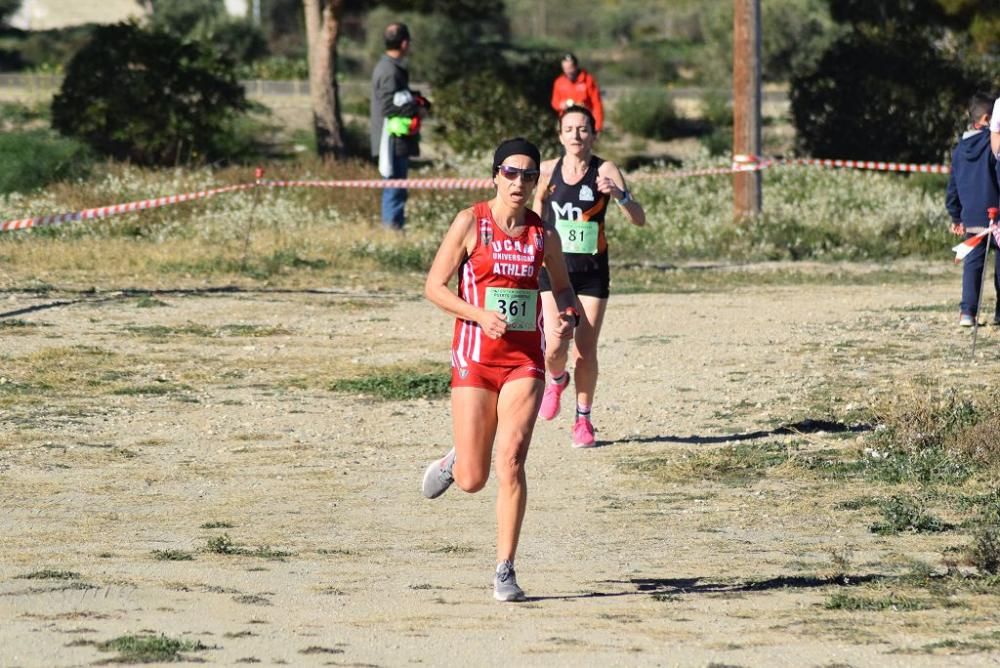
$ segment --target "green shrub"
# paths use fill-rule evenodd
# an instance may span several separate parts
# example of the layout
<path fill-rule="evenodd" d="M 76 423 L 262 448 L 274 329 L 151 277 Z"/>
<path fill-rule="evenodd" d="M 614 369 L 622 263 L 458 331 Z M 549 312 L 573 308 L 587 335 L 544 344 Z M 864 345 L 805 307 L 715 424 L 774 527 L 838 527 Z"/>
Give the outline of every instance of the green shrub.
<path fill-rule="evenodd" d="M 104 663 L 128 663 L 181 662 L 185 660 L 181 652 L 206 650 L 207 646 L 198 641 L 181 640 L 167 637 L 163 635 L 136 635 L 128 634 L 98 644 L 96 649 L 106 652 L 118 652 L 120 656 Z"/>
<path fill-rule="evenodd" d="M 891 591 L 886 597 L 879 598 L 855 595 L 843 592 L 835 592 L 829 597 L 824 605 L 826 609 L 836 610 L 859 611 L 883 611 L 887 610 L 902 611 L 921 610 L 934 607 L 931 601 L 898 595 Z"/>
<path fill-rule="evenodd" d="M 212 553 L 228 555 L 239 554 L 244 554 L 244 548 L 235 543 L 227 532 L 219 536 L 214 536 L 207 541 L 205 550 Z"/>
<path fill-rule="evenodd" d="M 281 80 L 308 80 L 308 63 L 306 58 L 291 58 L 283 56 L 271 56 L 256 60 L 250 63 L 241 64 L 239 70 L 240 77 L 248 79 Z"/>
<path fill-rule="evenodd" d="M 985 523 L 976 527 L 973 534 L 973 542 L 967 549 L 967 556 L 970 563 L 984 573 L 997 574 L 1000 570 L 1000 525 L 994 523 Z"/>
<path fill-rule="evenodd" d="M 883 521 L 872 524 L 870 530 L 874 533 L 885 535 L 898 533 L 904 531 L 919 532 L 935 532 L 944 531 L 950 527 L 926 512 L 924 501 L 920 498 L 901 495 L 896 495 L 881 503 Z"/>
<path fill-rule="evenodd" d="M 651 139 L 669 139 L 680 134 L 678 117 L 672 101 L 665 90 L 639 89 L 624 96 L 616 102 L 614 109 L 614 118 L 619 127 L 627 132 Z"/>
<path fill-rule="evenodd" d="M 372 259 L 383 269 L 398 271 L 405 271 L 424 272 L 428 270 L 438 249 L 432 239 L 417 243 L 395 243 L 389 244 L 370 241 L 353 243 L 350 248 L 350 254 L 355 257 Z"/>
<path fill-rule="evenodd" d="M 447 396 L 450 390 L 450 372 L 447 368 L 431 371 L 426 370 L 425 365 L 415 367 L 397 367 L 384 370 L 373 370 L 370 374 L 360 378 L 344 379 L 335 380 L 330 386 L 331 391 L 358 393 L 372 395 L 380 399 L 390 401 L 408 400 L 424 398 L 438 398 Z"/>
<path fill-rule="evenodd" d="M 46 579 L 69 580 L 75 580 L 80 578 L 80 574 L 72 571 L 66 571 L 51 569 L 44 569 L 39 571 L 35 571 L 30 573 L 13 577 L 20 579 Z"/>
<path fill-rule="evenodd" d="M 231 154 L 234 123 L 249 106 L 231 62 L 196 42 L 184 41 L 170 33 L 144 30 L 137 25 L 124 23 L 96 28 L 93 40 L 79 51 L 69 64 L 61 90 L 52 100 L 52 125 L 65 135 L 81 138 L 101 153 L 146 165 L 169 165 L 181 162 L 203 162 L 236 158 Z"/>
<path fill-rule="evenodd" d="M 712 126 L 727 126 L 731 127 L 733 124 L 733 118 L 732 101 L 729 92 L 717 89 L 708 89 L 702 96 L 700 103 L 700 112 L 703 119 Z"/>
<path fill-rule="evenodd" d="M 29 192 L 56 181 L 83 177 L 90 171 L 94 155 L 86 145 L 74 139 L 60 137 L 49 131 L 35 131 L 0 133 L 0 193 Z"/>
<path fill-rule="evenodd" d="M 701 116 L 707 127 L 707 131 L 699 137 L 699 141 L 706 149 L 711 156 L 727 156 L 732 153 L 733 127 L 733 116 L 731 100 L 728 92 L 714 89 L 709 89 L 702 97 L 700 107 Z"/>
<path fill-rule="evenodd" d="M 0 106 L 0 127 L 6 131 L 10 129 L 31 129 L 31 127 L 37 127 L 44 122 L 45 127 L 50 124 L 50 111 L 47 102 L 32 103 L 31 105 L 19 102 L 2 102 Z"/>

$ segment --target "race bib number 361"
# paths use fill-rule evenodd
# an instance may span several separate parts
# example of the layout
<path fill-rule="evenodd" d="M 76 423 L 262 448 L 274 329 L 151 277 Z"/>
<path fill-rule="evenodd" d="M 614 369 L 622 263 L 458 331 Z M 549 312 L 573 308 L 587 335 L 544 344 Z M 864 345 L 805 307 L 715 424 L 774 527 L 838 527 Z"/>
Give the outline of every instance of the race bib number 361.
<path fill-rule="evenodd" d="M 599 225 L 587 221 L 557 220 L 555 225 L 561 241 L 564 253 L 587 254 L 597 254 Z"/>
<path fill-rule="evenodd" d="M 486 309 L 500 313 L 506 320 L 509 329 L 517 331 L 531 331 L 537 329 L 537 290 L 508 288 L 488 287 L 486 291 Z"/>

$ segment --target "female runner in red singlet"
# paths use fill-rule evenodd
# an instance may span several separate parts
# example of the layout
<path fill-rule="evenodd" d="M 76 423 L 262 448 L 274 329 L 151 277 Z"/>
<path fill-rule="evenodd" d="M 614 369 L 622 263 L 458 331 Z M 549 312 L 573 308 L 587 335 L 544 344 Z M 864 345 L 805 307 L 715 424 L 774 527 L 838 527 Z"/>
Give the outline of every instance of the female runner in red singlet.
<path fill-rule="evenodd" d="M 452 412 L 454 447 L 445 457 L 427 466 L 422 491 L 429 499 L 442 495 L 454 481 L 467 493 L 482 490 L 488 479 L 495 448 L 497 483 L 497 565 L 494 578 L 494 598 L 503 601 L 521 601 L 526 597 L 516 581 L 513 564 L 526 505 L 527 490 L 524 465 L 544 387 L 544 334 L 538 276 L 544 262 L 558 310 L 550 327 L 556 337 L 571 338 L 578 317 L 557 233 L 528 208 L 539 173 L 539 151 L 534 145 L 520 138 L 502 142 L 494 154 L 493 175 L 497 196 L 460 212 L 449 228 L 426 279 L 425 294 L 430 301 L 456 318 L 452 350 Z M 459 277 L 457 295 L 447 286 L 456 273 Z"/>

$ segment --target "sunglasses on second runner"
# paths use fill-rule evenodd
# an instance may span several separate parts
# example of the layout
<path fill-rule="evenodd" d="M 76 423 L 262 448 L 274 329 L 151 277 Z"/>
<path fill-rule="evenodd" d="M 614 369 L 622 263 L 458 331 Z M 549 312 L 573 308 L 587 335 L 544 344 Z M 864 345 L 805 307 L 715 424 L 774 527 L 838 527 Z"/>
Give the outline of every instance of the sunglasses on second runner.
<path fill-rule="evenodd" d="M 507 165 L 500 165 L 497 170 L 507 179 L 513 181 L 520 175 L 523 183 L 535 183 L 538 179 L 541 172 L 537 169 L 523 169 Z"/>

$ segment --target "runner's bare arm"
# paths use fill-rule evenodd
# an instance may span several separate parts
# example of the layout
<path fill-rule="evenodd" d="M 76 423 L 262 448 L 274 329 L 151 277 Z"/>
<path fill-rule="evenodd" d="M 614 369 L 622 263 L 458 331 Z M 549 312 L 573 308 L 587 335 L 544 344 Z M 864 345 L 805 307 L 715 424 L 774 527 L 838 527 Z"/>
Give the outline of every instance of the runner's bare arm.
<path fill-rule="evenodd" d="M 628 194 L 623 175 L 616 165 L 610 161 L 606 161 L 599 167 L 597 183 L 599 191 L 610 195 L 614 201 L 618 202 L 622 211 L 633 225 L 643 226 L 646 219 L 643 207 Z M 626 201 L 621 201 L 624 196 Z"/>
<path fill-rule="evenodd" d="M 425 282 L 425 295 L 427 299 L 447 313 L 458 318 L 478 323 L 489 338 L 497 338 L 506 332 L 506 323 L 500 315 L 475 306 L 467 302 L 450 290 L 448 284 L 456 274 L 461 264 L 475 247 L 476 220 L 471 207 L 459 213 L 451 225 L 437 252 Z"/>
<path fill-rule="evenodd" d="M 567 313 L 568 308 L 576 308 L 576 296 L 571 285 L 566 266 L 559 235 L 551 225 L 545 225 L 545 246 L 543 262 L 548 273 L 553 296 L 560 314 L 560 318 L 555 330 L 556 335 L 560 338 L 565 339 L 572 338 L 577 319 Z"/>

